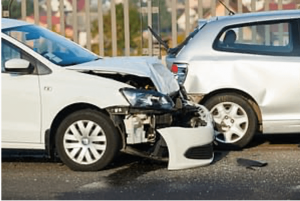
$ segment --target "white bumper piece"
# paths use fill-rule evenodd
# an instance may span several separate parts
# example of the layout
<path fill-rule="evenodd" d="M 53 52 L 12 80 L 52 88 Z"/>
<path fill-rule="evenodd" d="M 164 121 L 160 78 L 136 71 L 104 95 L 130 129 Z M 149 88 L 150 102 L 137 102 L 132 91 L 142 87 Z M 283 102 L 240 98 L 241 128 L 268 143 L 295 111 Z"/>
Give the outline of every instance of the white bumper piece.
<path fill-rule="evenodd" d="M 157 129 L 164 139 L 167 145 L 169 153 L 169 157 L 168 170 L 175 170 L 191 168 L 202 166 L 210 164 L 213 160 L 214 156 L 213 152 L 214 130 L 211 124 L 206 125 L 208 126 L 194 128 L 172 127 Z"/>

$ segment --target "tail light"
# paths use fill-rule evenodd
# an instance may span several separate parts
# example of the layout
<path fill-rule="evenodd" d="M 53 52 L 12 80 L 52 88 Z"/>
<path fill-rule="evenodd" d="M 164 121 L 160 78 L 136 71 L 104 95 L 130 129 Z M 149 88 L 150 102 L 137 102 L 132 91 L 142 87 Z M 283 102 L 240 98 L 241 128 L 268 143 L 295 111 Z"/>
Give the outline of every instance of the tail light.
<path fill-rule="evenodd" d="M 188 67 L 188 65 L 186 64 L 178 64 L 180 63 L 176 64 L 174 63 L 171 68 L 171 72 L 172 71 L 174 75 L 176 80 L 177 80 L 180 85 L 183 84 L 186 78 Z"/>
<path fill-rule="evenodd" d="M 178 68 L 177 64 L 173 64 L 171 68 L 171 72 L 173 72 L 175 74 L 179 73 L 178 72 Z"/>

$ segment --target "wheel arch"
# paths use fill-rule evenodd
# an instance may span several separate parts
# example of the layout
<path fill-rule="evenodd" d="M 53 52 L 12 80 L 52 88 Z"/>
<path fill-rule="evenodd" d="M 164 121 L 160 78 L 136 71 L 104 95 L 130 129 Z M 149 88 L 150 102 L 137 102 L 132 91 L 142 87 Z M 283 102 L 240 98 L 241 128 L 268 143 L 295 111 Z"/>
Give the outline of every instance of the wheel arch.
<path fill-rule="evenodd" d="M 54 157 L 55 151 L 55 139 L 57 130 L 59 126 L 63 119 L 74 112 L 79 110 L 90 109 L 100 112 L 110 117 L 110 114 L 104 109 L 102 109 L 94 105 L 86 103 L 74 103 L 76 104 L 69 105 L 62 109 L 55 117 L 51 124 L 50 129 L 47 130 L 45 135 L 46 149 L 47 152 L 50 157 Z M 123 144 L 125 136 L 122 133 L 119 127 L 117 127 L 118 134 L 119 134 L 122 142 Z M 114 121 L 110 118 L 113 124 L 116 126 Z M 124 144 L 120 145 L 124 147 Z"/>
<path fill-rule="evenodd" d="M 211 92 L 205 95 L 204 96 L 200 101 L 199 103 L 201 104 L 205 104 L 209 99 L 215 95 L 220 94 L 237 94 L 243 97 L 249 103 L 256 115 L 258 121 L 259 127 L 260 128 L 258 128 L 261 133 L 262 129 L 262 116 L 261 111 L 257 103 L 253 97 L 247 93 L 241 90 L 229 88 L 225 88 L 223 89 L 219 89 Z"/>

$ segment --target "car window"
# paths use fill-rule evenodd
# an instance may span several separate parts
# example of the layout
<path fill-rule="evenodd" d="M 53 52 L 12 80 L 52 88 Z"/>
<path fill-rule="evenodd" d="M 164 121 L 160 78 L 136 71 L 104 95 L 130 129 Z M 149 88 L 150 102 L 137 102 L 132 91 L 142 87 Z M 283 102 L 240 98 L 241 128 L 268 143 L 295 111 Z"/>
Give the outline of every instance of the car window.
<path fill-rule="evenodd" d="M 2 39 L 1 42 L 1 72 L 6 72 L 5 67 L 5 62 L 11 59 L 17 58 L 22 59 L 24 59 L 30 62 L 30 63 L 32 70 L 30 74 L 37 74 L 36 61 L 37 60 L 22 50 L 4 39 Z"/>
<path fill-rule="evenodd" d="M 11 59 L 17 58 L 21 58 L 21 51 L 19 49 L 12 45 L 2 39 L 1 42 L 1 68 L 2 72 L 5 72 L 5 62 Z"/>
<path fill-rule="evenodd" d="M 57 65 L 64 66 L 74 65 L 83 63 L 99 59 L 98 56 L 88 51 L 76 44 L 65 38 L 46 29 L 33 25 L 24 25 L 26 26 L 21 26 L 7 29 L 3 29 L 2 32 L 10 36 L 31 48 L 32 49 L 39 54 L 43 56 L 51 62 Z"/>
<path fill-rule="evenodd" d="M 283 55 L 285 56 L 292 55 L 293 50 L 292 29 L 292 24 L 288 22 L 279 22 L 275 23 L 271 23 L 249 24 L 230 27 L 223 29 L 216 41 L 215 40 L 214 48 L 218 50 L 225 51 L 235 52 L 256 54 L 277 55 Z"/>

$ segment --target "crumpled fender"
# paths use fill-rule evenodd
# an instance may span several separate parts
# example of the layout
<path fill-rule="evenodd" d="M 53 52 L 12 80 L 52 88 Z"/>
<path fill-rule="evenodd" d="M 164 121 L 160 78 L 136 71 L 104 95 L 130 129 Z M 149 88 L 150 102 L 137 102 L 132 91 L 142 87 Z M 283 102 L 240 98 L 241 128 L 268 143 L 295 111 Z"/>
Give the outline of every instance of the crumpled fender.
<path fill-rule="evenodd" d="M 212 147 L 214 139 L 214 130 L 211 124 L 206 125 L 208 126 L 202 127 L 192 128 L 174 127 L 170 127 L 159 129 L 157 130 L 161 135 L 165 141 L 167 145 L 169 153 L 169 157 L 168 170 L 175 170 L 191 168 L 198 167 L 210 164 L 213 160 L 214 156 Z"/>

